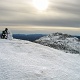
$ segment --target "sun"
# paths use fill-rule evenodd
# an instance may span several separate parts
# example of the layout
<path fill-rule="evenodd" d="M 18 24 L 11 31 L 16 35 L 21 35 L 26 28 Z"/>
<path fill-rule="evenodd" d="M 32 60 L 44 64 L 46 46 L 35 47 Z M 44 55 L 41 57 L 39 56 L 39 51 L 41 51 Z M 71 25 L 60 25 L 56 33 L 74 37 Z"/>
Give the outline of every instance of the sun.
<path fill-rule="evenodd" d="M 48 0 L 33 0 L 33 4 L 36 9 L 40 11 L 46 10 L 48 8 L 49 2 Z"/>

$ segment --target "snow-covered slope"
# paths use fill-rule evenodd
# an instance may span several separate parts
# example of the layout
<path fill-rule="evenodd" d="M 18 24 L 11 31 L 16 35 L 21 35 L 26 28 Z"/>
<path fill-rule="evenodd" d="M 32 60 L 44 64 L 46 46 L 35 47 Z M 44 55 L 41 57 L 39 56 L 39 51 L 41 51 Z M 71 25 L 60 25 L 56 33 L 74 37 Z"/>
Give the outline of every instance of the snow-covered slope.
<path fill-rule="evenodd" d="M 76 53 L 80 54 L 80 41 L 77 39 L 79 38 L 73 37 L 71 35 L 59 33 L 54 33 L 52 34 L 51 34 L 47 36 L 41 38 L 35 41 L 36 42 L 47 46 L 52 47 L 59 50 L 64 50 L 62 51 L 78 54 Z"/>
<path fill-rule="evenodd" d="M 58 50 L 45 46 L 38 44 L 27 41 L 15 40 L 1 40 L 0 38 L 0 80 L 80 80 L 80 55 L 78 54 L 73 54 L 67 53 L 67 54 Z"/>

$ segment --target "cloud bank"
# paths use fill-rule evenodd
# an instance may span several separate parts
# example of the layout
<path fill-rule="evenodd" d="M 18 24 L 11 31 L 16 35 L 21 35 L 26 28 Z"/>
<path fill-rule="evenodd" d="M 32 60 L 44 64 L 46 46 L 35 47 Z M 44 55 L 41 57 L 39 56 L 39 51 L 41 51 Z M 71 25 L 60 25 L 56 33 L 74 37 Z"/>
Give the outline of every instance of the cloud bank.
<path fill-rule="evenodd" d="M 32 0 L 0 0 L 0 26 L 22 26 L 20 25 L 25 26 L 29 25 L 34 26 L 53 26 L 53 27 L 57 26 L 60 27 L 58 26 L 65 27 L 76 27 L 80 28 L 80 0 L 55 0 L 57 1 L 53 0 L 49 0 L 49 6 L 47 10 L 42 12 L 38 12 L 34 7 L 32 3 Z"/>

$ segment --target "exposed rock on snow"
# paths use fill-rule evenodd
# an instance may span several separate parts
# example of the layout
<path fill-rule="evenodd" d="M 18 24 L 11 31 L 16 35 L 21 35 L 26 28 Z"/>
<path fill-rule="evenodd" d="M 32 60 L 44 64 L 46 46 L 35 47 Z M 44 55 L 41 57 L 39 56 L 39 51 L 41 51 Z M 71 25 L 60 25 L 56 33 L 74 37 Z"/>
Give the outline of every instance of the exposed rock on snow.
<path fill-rule="evenodd" d="M 78 54 L 76 53 L 80 54 L 80 41 L 77 39 L 79 38 L 73 37 L 71 35 L 59 33 L 54 33 L 52 34 L 51 34 L 47 36 L 41 38 L 35 41 L 36 42 L 46 46 L 52 47 L 59 50 L 64 50 L 62 51 Z"/>
<path fill-rule="evenodd" d="M 78 54 L 72 54 L 63 52 L 49 47 L 34 43 L 28 41 L 16 40 L 12 39 L 14 40 L 4 40 L 0 39 L 0 80 L 80 80 L 80 55 Z"/>

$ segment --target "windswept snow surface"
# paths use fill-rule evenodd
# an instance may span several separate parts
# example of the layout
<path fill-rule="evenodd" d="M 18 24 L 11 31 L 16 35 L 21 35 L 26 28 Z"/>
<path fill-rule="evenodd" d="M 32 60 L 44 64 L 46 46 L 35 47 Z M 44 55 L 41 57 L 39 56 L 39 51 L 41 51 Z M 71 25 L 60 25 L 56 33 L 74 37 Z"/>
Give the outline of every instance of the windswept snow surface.
<path fill-rule="evenodd" d="M 80 80 L 80 56 L 79 54 L 75 54 L 65 53 L 61 51 L 45 46 L 38 44 L 27 41 L 17 40 L 4 40 L 0 39 L 0 80 Z"/>

